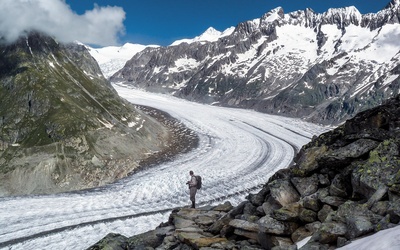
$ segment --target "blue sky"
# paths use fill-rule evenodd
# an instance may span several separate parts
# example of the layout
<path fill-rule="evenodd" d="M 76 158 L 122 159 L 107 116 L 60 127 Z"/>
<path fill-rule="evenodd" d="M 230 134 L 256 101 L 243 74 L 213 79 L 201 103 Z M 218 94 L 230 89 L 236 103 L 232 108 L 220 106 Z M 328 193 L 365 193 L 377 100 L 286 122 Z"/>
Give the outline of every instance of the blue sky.
<path fill-rule="evenodd" d="M 168 45 L 176 40 L 184 38 L 192 38 L 202 33 L 209 27 L 213 27 L 218 30 L 222 31 L 231 26 L 235 26 L 240 22 L 250 20 L 261 17 L 265 13 L 274 8 L 279 6 L 283 7 L 285 13 L 310 7 L 315 11 L 319 13 L 325 12 L 328 8 L 354 6 L 362 13 L 367 13 L 376 12 L 384 8 L 389 2 L 389 0 L 322 0 L 300 1 L 254 0 L 66 0 L 66 2 L 77 14 L 82 14 L 87 10 L 93 9 L 95 3 L 99 6 L 118 6 L 122 7 L 126 14 L 124 22 L 125 30 L 125 35 L 120 35 L 118 42 L 123 43 L 127 42 L 143 44 L 149 44 Z"/>

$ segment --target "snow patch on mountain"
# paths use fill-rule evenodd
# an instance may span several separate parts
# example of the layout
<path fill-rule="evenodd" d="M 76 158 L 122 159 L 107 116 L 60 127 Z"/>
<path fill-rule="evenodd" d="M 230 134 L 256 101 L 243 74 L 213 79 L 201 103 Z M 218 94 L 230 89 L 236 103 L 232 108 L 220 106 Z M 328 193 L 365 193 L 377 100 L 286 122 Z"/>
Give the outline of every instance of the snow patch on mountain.
<path fill-rule="evenodd" d="M 201 35 L 191 39 L 184 39 L 178 40 L 172 43 L 171 46 L 175 46 L 180 44 L 182 43 L 186 43 L 190 44 L 196 42 L 213 42 L 218 40 L 219 38 L 224 37 L 229 35 L 234 31 L 234 27 L 231 27 L 221 32 L 217 30 L 212 27 L 210 27 L 202 34 Z"/>
<path fill-rule="evenodd" d="M 114 73 L 123 68 L 126 62 L 130 59 L 137 53 L 143 50 L 148 47 L 158 47 L 158 45 L 146 45 L 127 43 L 122 46 L 111 46 L 100 48 L 94 48 L 86 46 L 90 53 L 97 61 L 105 77 L 107 78 L 111 77 Z"/>

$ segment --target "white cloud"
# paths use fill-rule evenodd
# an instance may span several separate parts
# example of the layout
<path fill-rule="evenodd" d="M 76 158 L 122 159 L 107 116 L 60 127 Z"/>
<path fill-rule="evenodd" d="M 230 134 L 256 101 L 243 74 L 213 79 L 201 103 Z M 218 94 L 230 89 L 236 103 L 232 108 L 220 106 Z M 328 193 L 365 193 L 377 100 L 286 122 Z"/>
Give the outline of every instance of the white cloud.
<path fill-rule="evenodd" d="M 120 7 L 113 7 L 109 6 L 105 7 L 94 6 L 94 9 L 86 11 L 83 15 L 79 15 L 72 10 L 63 0 L 0 0 L 0 36 L 8 42 L 12 42 L 28 32 L 34 30 L 40 31 L 52 36 L 62 42 L 71 42 L 77 40 L 87 44 L 92 44 L 104 46 L 117 44 L 118 36 L 124 33 L 125 29 L 123 23 L 125 16 L 124 10 Z"/>

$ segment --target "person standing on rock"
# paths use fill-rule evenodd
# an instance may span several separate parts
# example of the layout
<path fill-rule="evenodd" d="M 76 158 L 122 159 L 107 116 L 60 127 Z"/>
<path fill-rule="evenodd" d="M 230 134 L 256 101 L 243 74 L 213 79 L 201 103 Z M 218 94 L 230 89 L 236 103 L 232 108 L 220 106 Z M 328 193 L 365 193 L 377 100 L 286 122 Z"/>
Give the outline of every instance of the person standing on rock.
<path fill-rule="evenodd" d="M 190 199 L 192 203 L 192 204 L 191 208 L 195 208 L 195 198 L 197 190 L 197 180 L 195 176 L 193 171 L 190 171 L 189 173 L 191 177 L 191 179 L 185 184 L 189 185 L 190 195 Z"/>

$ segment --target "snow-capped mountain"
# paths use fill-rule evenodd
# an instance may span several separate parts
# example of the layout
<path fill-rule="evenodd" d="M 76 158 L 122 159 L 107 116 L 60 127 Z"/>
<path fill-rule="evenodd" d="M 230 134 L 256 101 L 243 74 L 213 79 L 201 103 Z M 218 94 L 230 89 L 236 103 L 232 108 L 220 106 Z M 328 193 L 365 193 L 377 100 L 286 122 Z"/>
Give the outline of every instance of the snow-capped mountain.
<path fill-rule="evenodd" d="M 111 46 L 100 48 L 94 48 L 86 46 L 90 54 L 95 58 L 99 65 L 105 77 L 108 78 L 118 71 L 118 70 L 122 69 L 126 62 L 130 59 L 137 53 L 148 47 L 159 47 L 156 45 L 146 45 L 127 43 L 122 46 Z"/>
<path fill-rule="evenodd" d="M 307 118 L 312 121 L 327 123 L 338 123 L 352 116 L 358 112 L 380 104 L 383 100 L 398 94 L 400 86 L 400 45 L 399 41 L 400 37 L 400 0 L 393 0 L 382 10 L 377 13 L 362 14 L 354 7 L 331 9 L 324 13 L 317 13 L 310 9 L 301 10 L 285 14 L 282 8 L 273 9 L 260 18 L 238 24 L 232 33 L 215 41 L 183 43 L 167 47 L 147 48 L 137 54 L 119 71 L 111 77 L 111 81 L 121 81 L 155 91 L 169 92 L 186 99 L 229 106 L 252 108 L 262 112 Z"/>
<path fill-rule="evenodd" d="M 184 39 L 178 40 L 172 43 L 171 46 L 175 46 L 180 44 L 182 43 L 186 43 L 190 44 L 196 42 L 212 42 L 216 41 L 220 38 L 230 35 L 234 30 L 234 27 L 231 27 L 221 32 L 217 30 L 212 27 L 209 27 L 204 33 L 199 36 L 194 37 L 196 38 L 190 39 Z"/>

